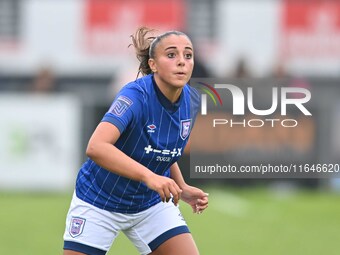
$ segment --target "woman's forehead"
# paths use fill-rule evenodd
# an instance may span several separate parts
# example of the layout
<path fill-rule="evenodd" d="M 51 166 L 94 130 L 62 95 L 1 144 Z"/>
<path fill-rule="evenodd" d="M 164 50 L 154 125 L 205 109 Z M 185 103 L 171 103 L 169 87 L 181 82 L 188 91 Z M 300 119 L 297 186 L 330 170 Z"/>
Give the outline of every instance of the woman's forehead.
<path fill-rule="evenodd" d="M 159 44 L 159 48 L 161 48 L 165 49 L 169 47 L 176 47 L 187 48 L 193 50 L 193 47 L 191 42 L 189 38 L 185 35 L 180 35 L 172 34 L 162 38 L 162 39 Z M 158 48 L 157 46 L 156 48 Z"/>

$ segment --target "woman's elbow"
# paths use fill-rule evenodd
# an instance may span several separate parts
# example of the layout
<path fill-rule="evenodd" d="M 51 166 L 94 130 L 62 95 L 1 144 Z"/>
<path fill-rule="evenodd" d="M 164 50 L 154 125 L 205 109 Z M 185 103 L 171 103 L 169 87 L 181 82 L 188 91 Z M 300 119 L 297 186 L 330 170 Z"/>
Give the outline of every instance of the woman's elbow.
<path fill-rule="evenodd" d="M 92 143 L 89 143 L 87 147 L 86 152 L 87 157 L 91 158 L 92 159 L 96 157 L 98 149 L 97 148 L 96 144 Z"/>

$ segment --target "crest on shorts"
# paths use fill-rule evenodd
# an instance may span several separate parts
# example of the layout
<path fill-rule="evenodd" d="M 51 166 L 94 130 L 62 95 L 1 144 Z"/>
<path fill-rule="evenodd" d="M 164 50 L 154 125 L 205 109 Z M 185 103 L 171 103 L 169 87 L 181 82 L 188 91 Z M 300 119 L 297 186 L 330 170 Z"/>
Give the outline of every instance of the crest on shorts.
<path fill-rule="evenodd" d="M 83 230 L 86 221 L 87 220 L 82 218 L 76 217 L 72 217 L 69 228 L 69 232 L 70 234 L 73 238 L 78 236 L 82 234 Z"/>
<path fill-rule="evenodd" d="M 181 120 L 180 131 L 180 137 L 184 140 L 188 137 L 190 133 L 191 125 L 192 120 L 190 119 L 186 119 L 188 120 Z"/>
<path fill-rule="evenodd" d="M 120 95 L 116 100 L 115 100 L 111 107 L 109 111 L 110 112 L 119 117 L 122 116 L 133 103 L 131 99 L 125 96 Z"/>

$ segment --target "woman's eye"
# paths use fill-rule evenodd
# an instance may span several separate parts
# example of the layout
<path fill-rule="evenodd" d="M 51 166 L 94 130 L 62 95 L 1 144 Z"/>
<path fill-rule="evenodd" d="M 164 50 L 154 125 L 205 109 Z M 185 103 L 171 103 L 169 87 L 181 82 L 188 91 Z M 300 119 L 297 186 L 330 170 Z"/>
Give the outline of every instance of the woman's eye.
<path fill-rule="evenodd" d="M 191 59 L 192 58 L 192 54 L 190 53 L 186 54 L 185 55 L 186 60 L 187 59 Z"/>
<path fill-rule="evenodd" d="M 175 54 L 173 53 L 169 53 L 166 55 L 170 58 L 174 58 L 175 56 Z"/>

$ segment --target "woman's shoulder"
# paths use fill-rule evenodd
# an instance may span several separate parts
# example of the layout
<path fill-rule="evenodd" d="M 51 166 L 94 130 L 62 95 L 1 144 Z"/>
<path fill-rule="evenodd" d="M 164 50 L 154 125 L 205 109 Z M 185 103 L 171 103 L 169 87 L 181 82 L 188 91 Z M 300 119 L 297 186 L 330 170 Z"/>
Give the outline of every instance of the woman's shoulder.
<path fill-rule="evenodd" d="M 123 86 L 121 90 L 119 91 L 118 95 L 122 95 L 129 98 L 134 101 L 138 100 L 143 103 L 147 102 L 148 100 L 150 88 L 151 78 L 147 76 L 142 77 L 130 82 Z"/>
<path fill-rule="evenodd" d="M 147 75 L 130 82 L 124 86 L 125 89 L 129 89 L 138 91 L 143 94 L 146 93 L 148 93 L 152 87 L 152 77 L 151 75 Z"/>

